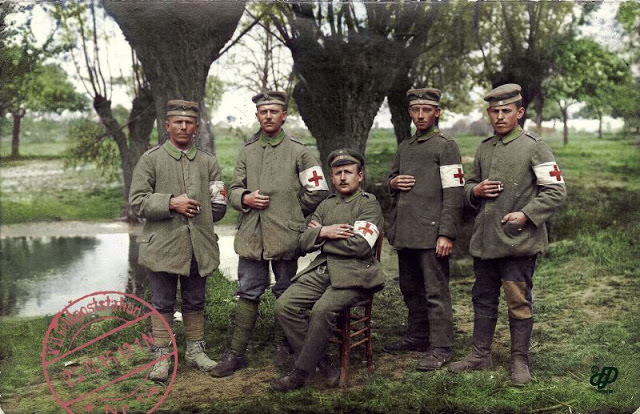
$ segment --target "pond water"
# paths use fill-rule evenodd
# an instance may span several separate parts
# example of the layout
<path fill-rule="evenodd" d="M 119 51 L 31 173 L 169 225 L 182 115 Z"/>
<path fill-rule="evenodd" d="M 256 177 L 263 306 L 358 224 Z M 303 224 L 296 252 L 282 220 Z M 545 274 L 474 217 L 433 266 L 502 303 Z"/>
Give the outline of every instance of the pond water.
<path fill-rule="evenodd" d="M 139 226 L 130 227 L 124 224 L 90 225 L 86 223 L 47 223 L 40 225 L 33 224 L 28 227 L 12 226 L 3 226 L 0 241 L 0 316 L 19 316 L 23 317 L 55 314 L 70 301 L 94 292 L 112 290 L 143 296 L 146 285 L 145 269 L 137 264 L 138 252 L 135 238 L 140 230 Z M 217 227 L 221 255 L 220 271 L 232 280 L 237 279 L 237 268 L 238 258 L 233 249 L 235 231 L 232 226 Z M 300 269 L 308 263 L 314 255 L 308 255 L 299 261 Z"/>

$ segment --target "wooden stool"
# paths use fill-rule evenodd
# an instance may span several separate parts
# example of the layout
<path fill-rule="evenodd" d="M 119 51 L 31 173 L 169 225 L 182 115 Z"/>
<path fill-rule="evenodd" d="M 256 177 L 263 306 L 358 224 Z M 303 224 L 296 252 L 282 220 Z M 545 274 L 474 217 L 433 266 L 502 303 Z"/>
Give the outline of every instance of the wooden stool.
<path fill-rule="evenodd" d="M 334 329 L 335 335 L 329 341 L 340 345 L 340 371 L 339 386 L 344 388 L 347 384 L 350 366 L 350 360 L 351 350 L 356 347 L 362 345 L 366 346 L 367 367 L 369 372 L 373 372 L 375 368 L 373 361 L 373 349 L 371 333 L 371 315 L 373 296 L 372 292 L 369 297 L 349 307 L 342 310 L 338 316 L 336 329 Z M 380 261 L 384 233 L 381 231 L 374 247 L 376 258 Z"/>
<path fill-rule="evenodd" d="M 375 368 L 373 361 L 373 350 L 371 334 L 371 314 L 373 295 L 372 293 L 368 298 L 351 306 L 341 311 L 338 317 L 338 323 L 335 331 L 337 335 L 329 340 L 340 345 L 340 370 L 339 387 L 346 387 L 349 373 L 351 350 L 360 345 L 366 345 L 366 349 L 367 365 L 369 372 L 373 372 Z"/>

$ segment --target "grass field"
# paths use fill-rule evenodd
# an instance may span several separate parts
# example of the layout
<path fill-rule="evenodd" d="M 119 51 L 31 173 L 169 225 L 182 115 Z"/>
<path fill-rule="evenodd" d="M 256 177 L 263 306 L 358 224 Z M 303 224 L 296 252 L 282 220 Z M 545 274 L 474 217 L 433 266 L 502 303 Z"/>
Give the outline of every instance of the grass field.
<path fill-rule="evenodd" d="M 283 413 L 434 413 L 438 412 L 499 413 L 631 413 L 640 407 L 640 322 L 638 311 L 640 291 L 640 176 L 639 137 L 607 136 L 601 140 L 589 134 L 573 134 L 565 148 L 559 135 L 546 137 L 566 178 L 569 200 L 551 222 L 551 250 L 540 259 L 534 280 L 534 331 L 532 341 L 532 384 L 516 389 L 509 382 L 509 333 L 504 300 L 494 342 L 494 370 L 458 375 L 446 372 L 422 373 L 414 369 L 417 354 L 389 355 L 382 353 L 383 344 L 402 335 L 406 312 L 399 292 L 395 253 L 385 244 L 382 260 L 388 282 L 374 300 L 374 327 L 375 373 L 368 374 L 357 350 L 352 362 L 354 373 L 347 390 L 327 389 L 318 384 L 285 394 L 270 393 L 267 382 L 277 374 L 271 364 L 273 299 L 267 294 L 262 302 L 260 318 L 249 351 L 250 367 L 228 378 L 218 379 L 182 366 L 174 386 L 159 412 Z M 42 378 L 39 351 L 49 318 L 21 319 L 7 318 L 0 320 L 0 405 L 6 413 L 62 412 L 52 398 Z M 77 218 L 65 200 L 87 199 L 83 219 L 95 220 L 117 218 L 119 194 L 117 185 L 96 183 L 95 171 L 88 168 L 73 173 L 62 181 L 86 175 L 93 188 L 79 185 L 38 190 L 39 200 L 60 197 L 60 204 L 51 204 L 59 219 Z M 470 299 L 473 275 L 465 246 L 469 221 L 456 249 L 451 286 L 454 308 L 455 337 L 454 344 L 456 359 L 469 353 L 473 318 Z M 208 352 L 217 359 L 225 346 L 233 307 L 234 284 L 217 273 L 208 284 L 207 330 Z M 390 131 L 373 131 L 368 148 L 368 187 L 379 194 L 379 184 L 389 168 L 396 146 Z M 3 183 L 2 202 L 2 223 L 51 218 L 33 206 L 19 216 L 17 211 L 31 205 L 37 184 L 22 192 L 16 188 L 6 190 Z M 216 147 L 228 181 L 241 140 L 232 134 L 219 133 Z M 599 392 L 590 383 L 593 367 L 615 366 L 619 372 L 618 379 L 607 387 L 607 392 Z M 457 137 L 467 171 L 481 137 Z M 42 161 L 43 153 L 34 160 L 2 163 L 2 174 L 19 166 Z M 89 201 L 94 196 L 100 205 L 112 203 L 114 210 L 100 210 Z M 184 343 L 180 324 L 175 327 L 179 345 Z"/>

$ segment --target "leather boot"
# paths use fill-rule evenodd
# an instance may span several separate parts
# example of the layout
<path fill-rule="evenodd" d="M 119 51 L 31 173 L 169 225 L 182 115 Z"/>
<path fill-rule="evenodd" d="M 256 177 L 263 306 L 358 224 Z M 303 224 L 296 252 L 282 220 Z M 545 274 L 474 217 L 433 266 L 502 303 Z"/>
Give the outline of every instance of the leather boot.
<path fill-rule="evenodd" d="M 510 318 L 511 350 L 511 381 L 513 385 L 519 386 L 527 384 L 532 380 L 529 372 L 529 352 L 530 340 L 532 332 L 533 322 L 533 318 L 525 319 L 514 319 Z"/>
<path fill-rule="evenodd" d="M 219 364 L 211 370 L 211 374 L 216 377 L 222 377 L 231 375 L 237 370 L 247 366 L 245 354 L 256 321 L 258 316 L 258 310 L 259 302 L 240 298 L 239 299 L 234 317 L 234 327 L 229 347 L 224 353 Z"/>
<path fill-rule="evenodd" d="M 270 385 L 272 390 L 280 392 L 284 392 L 301 388 L 304 386 L 306 380 L 309 375 L 306 371 L 297 368 L 293 368 L 289 373 L 282 377 L 273 380 Z"/>
<path fill-rule="evenodd" d="M 497 320 L 496 318 L 476 317 L 474 321 L 473 341 L 471 354 L 462 360 L 448 365 L 449 370 L 456 373 L 473 370 L 483 370 L 492 368 L 491 350 L 491 346 Z"/>
<path fill-rule="evenodd" d="M 439 369 L 451 359 L 452 355 L 451 348 L 447 347 L 435 347 L 430 350 L 420 359 L 418 361 L 416 365 L 416 370 L 421 371 L 430 371 Z"/>
<path fill-rule="evenodd" d="M 226 350 L 223 354 L 221 358 L 220 363 L 210 371 L 210 374 L 215 377 L 225 377 L 233 374 L 234 372 L 247 366 L 247 360 L 245 355 L 238 354 L 232 350 Z"/>
<path fill-rule="evenodd" d="M 204 311 L 188 313 L 183 314 L 184 329 L 186 342 L 186 347 L 185 358 L 187 365 L 195 367 L 202 371 L 209 372 L 218 364 L 209 358 L 204 352 L 206 345 L 204 339 Z"/>
<path fill-rule="evenodd" d="M 163 317 L 170 326 L 173 317 L 172 313 L 161 314 L 159 315 L 155 313 L 151 315 L 152 334 L 154 345 L 151 351 L 152 357 L 155 359 L 159 359 L 163 356 L 168 354 L 172 351 L 170 349 L 171 339 L 170 334 L 162 321 Z M 160 382 L 165 382 L 168 380 L 170 365 L 170 357 L 154 364 L 149 375 L 149 379 Z"/>

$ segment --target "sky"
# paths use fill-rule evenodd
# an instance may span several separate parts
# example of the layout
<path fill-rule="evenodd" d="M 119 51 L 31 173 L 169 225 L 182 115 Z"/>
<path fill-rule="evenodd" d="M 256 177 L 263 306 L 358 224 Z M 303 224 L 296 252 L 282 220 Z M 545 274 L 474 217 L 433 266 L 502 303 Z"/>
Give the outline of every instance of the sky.
<path fill-rule="evenodd" d="M 234 88 L 227 86 L 219 106 L 212 114 L 212 123 L 226 122 L 233 117 L 232 125 L 245 127 L 253 125 L 255 120 L 255 107 L 251 101 L 252 92 L 244 88 Z M 103 51 L 108 57 L 110 71 L 112 76 L 128 75 L 131 60 L 130 49 L 117 24 L 110 19 L 106 19 L 100 23 L 101 30 L 109 35 L 110 41 L 103 46 Z M 619 1 L 604 1 L 593 20 L 592 25 L 583 29 L 585 35 L 593 37 L 598 41 L 614 49 L 620 41 L 618 33 L 614 30 L 615 16 Z M 217 76 L 226 84 L 236 79 L 238 71 L 243 69 L 240 64 L 233 67 L 229 64 L 229 57 L 225 55 L 212 64 L 209 74 Z M 36 8 L 34 12 L 34 22 L 33 26 L 36 30 L 36 36 L 42 41 L 53 28 L 54 24 L 50 17 Z M 449 114 L 443 118 L 441 125 L 444 129 L 459 119 L 466 119 L 470 122 L 482 117 L 481 112 L 476 110 L 470 114 Z M 385 102 L 381 108 L 374 122 L 374 126 L 385 128 L 392 128 L 390 114 Z M 124 87 L 113 90 L 112 100 L 115 105 L 120 104 L 127 108 L 131 107 L 131 99 Z M 570 120 L 570 126 L 580 129 L 593 130 L 597 129 L 597 120 Z M 622 121 L 609 118 L 605 122 L 605 127 L 616 129 L 622 127 Z M 71 62 L 62 62 L 63 68 L 70 74 L 74 75 L 75 71 Z M 562 127 L 553 121 L 544 123 L 546 127 Z M 236 53 L 243 53 L 236 44 L 232 50 Z M 80 82 L 76 81 L 78 90 L 85 92 Z M 22 16 L 14 15 L 15 20 L 20 21 Z M 289 122 L 302 122 L 292 117 Z M 238 29 L 232 40 L 238 35 Z M 482 95 L 482 91 L 477 91 L 478 95 Z M 286 59 L 291 60 L 287 53 Z M 575 106 L 574 111 L 579 108 Z"/>

